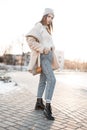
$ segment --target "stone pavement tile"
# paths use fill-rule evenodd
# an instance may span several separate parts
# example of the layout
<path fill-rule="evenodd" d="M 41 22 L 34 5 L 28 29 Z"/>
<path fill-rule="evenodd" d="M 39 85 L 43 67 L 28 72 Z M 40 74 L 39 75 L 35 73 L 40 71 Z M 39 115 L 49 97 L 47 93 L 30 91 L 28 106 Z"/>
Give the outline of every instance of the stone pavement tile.
<path fill-rule="evenodd" d="M 75 130 L 87 130 L 83 128 L 84 127 L 79 128 L 79 127 Z"/>
<path fill-rule="evenodd" d="M 0 127 L 1 127 L 5 128 L 9 126 L 10 125 L 3 123 L 5 122 L 0 122 Z"/>
<path fill-rule="evenodd" d="M 33 125 L 27 126 L 15 125 L 17 126 L 13 126 L 18 130 L 33 130 L 32 126 Z"/>
<path fill-rule="evenodd" d="M 87 128 L 83 126 L 82 128 L 81 126 L 81 130 L 87 130 Z"/>
<path fill-rule="evenodd" d="M 7 128 L 5 129 L 7 130 L 19 130 L 17 128 L 10 126 Z"/>
<path fill-rule="evenodd" d="M 0 130 L 6 130 L 6 128 L 4 128 L 0 127 Z"/>

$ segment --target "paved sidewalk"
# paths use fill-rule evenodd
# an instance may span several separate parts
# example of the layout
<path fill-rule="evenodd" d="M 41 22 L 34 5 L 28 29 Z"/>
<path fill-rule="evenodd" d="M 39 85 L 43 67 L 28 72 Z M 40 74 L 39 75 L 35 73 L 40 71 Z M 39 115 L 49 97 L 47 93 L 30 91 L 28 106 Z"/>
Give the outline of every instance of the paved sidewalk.
<path fill-rule="evenodd" d="M 15 89 L 15 90 L 5 94 L 0 94 L 0 130 L 87 130 L 87 91 L 71 88 L 71 87 L 59 82 L 56 83 L 56 85 L 52 102 L 53 115 L 55 116 L 55 121 L 48 121 L 44 116 L 42 111 L 35 111 L 34 108 L 36 100 L 36 94 L 39 77 L 37 76 L 33 76 L 27 72 L 14 72 L 9 74 L 13 79 L 15 81 L 18 83 L 18 88 L 21 88 L 19 89 Z"/>

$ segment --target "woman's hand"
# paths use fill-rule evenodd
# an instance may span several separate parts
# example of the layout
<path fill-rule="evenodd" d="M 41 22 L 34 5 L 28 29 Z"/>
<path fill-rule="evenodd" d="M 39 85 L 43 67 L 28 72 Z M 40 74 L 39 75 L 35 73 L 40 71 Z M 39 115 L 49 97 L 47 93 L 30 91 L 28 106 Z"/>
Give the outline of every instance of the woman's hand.
<path fill-rule="evenodd" d="M 49 48 L 45 48 L 43 51 L 44 54 L 48 54 L 50 50 Z"/>

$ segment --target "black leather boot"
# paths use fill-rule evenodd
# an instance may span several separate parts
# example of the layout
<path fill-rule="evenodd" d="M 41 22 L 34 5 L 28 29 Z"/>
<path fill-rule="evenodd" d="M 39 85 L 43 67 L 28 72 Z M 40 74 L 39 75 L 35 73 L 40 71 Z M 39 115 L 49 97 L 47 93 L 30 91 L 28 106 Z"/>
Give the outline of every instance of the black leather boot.
<path fill-rule="evenodd" d="M 49 120 L 55 120 L 55 119 L 52 115 L 52 111 L 51 104 L 50 103 L 46 103 L 46 108 L 45 106 L 44 113 L 45 117 Z"/>
<path fill-rule="evenodd" d="M 37 101 L 35 106 L 35 110 L 44 110 L 45 106 L 43 103 L 43 99 L 41 98 L 37 98 Z"/>

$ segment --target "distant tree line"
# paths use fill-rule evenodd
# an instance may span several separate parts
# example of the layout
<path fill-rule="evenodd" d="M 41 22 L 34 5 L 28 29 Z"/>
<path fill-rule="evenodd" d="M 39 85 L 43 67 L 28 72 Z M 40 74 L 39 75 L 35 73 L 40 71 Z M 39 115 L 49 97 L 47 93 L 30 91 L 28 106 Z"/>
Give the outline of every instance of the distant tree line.
<path fill-rule="evenodd" d="M 64 63 L 64 69 L 69 69 L 74 70 L 83 71 L 87 72 L 87 62 L 83 62 L 75 61 L 65 60 Z"/>

